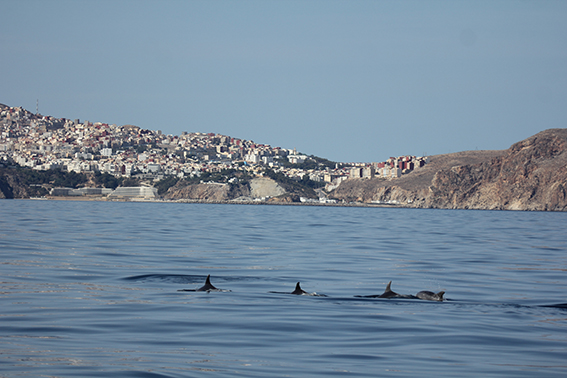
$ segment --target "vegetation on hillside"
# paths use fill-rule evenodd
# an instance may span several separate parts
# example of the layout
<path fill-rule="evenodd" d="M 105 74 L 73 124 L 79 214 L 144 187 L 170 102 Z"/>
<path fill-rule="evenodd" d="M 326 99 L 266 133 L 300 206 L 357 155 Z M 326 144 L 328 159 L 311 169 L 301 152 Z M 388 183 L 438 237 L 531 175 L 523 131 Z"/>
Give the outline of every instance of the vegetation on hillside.
<path fill-rule="evenodd" d="M 14 166 L 9 168 L 1 168 L 0 179 L 0 188 L 7 198 L 14 198 L 15 194 L 11 187 L 15 185 L 20 187 L 19 196 L 46 196 L 51 188 L 60 187 L 72 188 L 89 187 L 98 187 L 114 189 L 120 186 L 139 186 L 143 180 L 132 177 L 118 177 L 108 173 L 93 172 L 89 173 L 80 173 L 57 170 L 36 170 L 25 167 Z M 172 186 L 184 186 L 206 182 L 227 183 L 231 185 L 246 185 L 255 177 L 251 173 L 234 169 L 224 169 L 217 172 L 203 172 L 198 176 L 180 178 L 175 176 L 168 176 L 153 184 L 158 190 L 158 195 L 164 195 Z M 307 173 L 299 180 L 291 178 L 282 173 L 267 168 L 262 172 L 263 176 L 271 178 L 283 187 L 288 192 L 307 197 L 316 197 L 314 189 L 324 186 L 324 183 L 317 182 L 310 179 Z M 9 181 L 2 177 L 11 176 L 16 177 Z"/>
<path fill-rule="evenodd" d="M 288 177 L 281 172 L 276 172 L 270 169 L 266 169 L 264 172 L 264 176 L 272 179 L 282 186 L 287 192 L 298 194 L 302 196 L 308 197 L 312 198 L 317 197 L 314 189 L 320 187 L 324 186 L 324 183 L 317 182 L 309 179 L 308 174 L 304 175 L 302 179 L 298 181 Z"/>
<path fill-rule="evenodd" d="M 31 169 L 30 168 L 15 166 L 17 167 L 2 168 L 2 174 L 14 173 L 21 180 L 21 184 L 29 186 L 32 185 L 48 185 L 62 187 L 77 188 L 88 181 L 86 174 L 73 172 L 69 172 L 58 170 L 49 170 L 43 171 Z"/>
<path fill-rule="evenodd" d="M 318 169 L 322 169 L 327 168 L 334 169 L 337 163 L 329 160 L 312 155 L 310 155 L 303 163 L 297 164 L 290 163 L 287 157 L 282 157 L 276 160 L 282 166 L 288 168 L 294 168 L 303 170 Z"/>

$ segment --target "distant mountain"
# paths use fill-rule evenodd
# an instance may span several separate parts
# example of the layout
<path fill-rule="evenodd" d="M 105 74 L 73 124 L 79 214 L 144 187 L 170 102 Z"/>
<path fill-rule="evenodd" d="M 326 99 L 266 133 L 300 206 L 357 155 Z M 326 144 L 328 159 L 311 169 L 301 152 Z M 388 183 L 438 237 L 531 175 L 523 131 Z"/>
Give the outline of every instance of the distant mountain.
<path fill-rule="evenodd" d="M 425 208 L 463 209 L 534 210 L 567 211 L 567 129 L 548 129 L 511 146 L 508 150 L 496 151 L 469 151 L 450 154 L 431 156 L 429 164 L 395 180 L 372 179 L 368 180 L 346 180 L 328 196 L 337 200 L 396 204 L 404 207 Z"/>

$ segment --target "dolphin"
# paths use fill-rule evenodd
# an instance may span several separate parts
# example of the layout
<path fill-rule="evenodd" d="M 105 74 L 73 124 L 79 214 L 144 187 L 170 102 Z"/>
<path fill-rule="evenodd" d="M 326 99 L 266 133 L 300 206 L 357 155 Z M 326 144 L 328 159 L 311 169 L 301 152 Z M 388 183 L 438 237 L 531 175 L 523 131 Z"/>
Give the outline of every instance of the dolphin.
<path fill-rule="evenodd" d="M 445 293 L 444 291 L 439 291 L 441 292 L 436 293 L 429 291 L 421 291 L 415 296 L 420 299 L 424 300 L 439 301 L 443 301 L 444 299 L 443 297 Z"/>
<path fill-rule="evenodd" d="M 209 292 L 213 291 L 220 292 L 226 292 L 231 290 L 225 290 L 216 288 L 215 286 L 211 284 L 210 279 L 210 274 L 209 274 L 206 279 L 205 284 L 201 287 L 197 289 L 181 289 L 177 291 L 181 291 L 200 292 Z"/>
<path fill-rule="evenodd" d="M 210 273 L 207 277 L 204 285 L 196 290 L 197 291 L 207 291 L 218 290 L 216 287 L 211 284 L 210 279 Z"/>
<path fill-rule="evenodd" d="M 300 282 L 297 282 L 297 283 L 294 290 L 291 293 L 287 292 L 279 292 L 271 291 L 268 293 L 286 294 L 301 295 L 314 296 L 325 297 L 327 296 L 323 294 L 311 293 L 307 292 L 302 289 L 300 285 Z"/>
<path fill-rule="evenodd" d="M 563 309 L 567 309 L 567 303 L 561 303 L 557 304 L 547 305 L 536 306 L 539 307 L 550 307 Z"/>
<path fill-rule="evenodd" d="M 399 294 L 391 290 L 391 285 L 392 281 L 390 281 L 387 285 L 385 290 L 384 293 L 380 294 L 363 296 L 357 296 L 355 297 L 374 298 L 403 298 L 408 297 Z"/>
<path fill-rule="evenodd" d="M 301 289 L 300 284 L 300 282 L 297 282 L 295 289 L 291 294 L 298 295 L 307 295 L 310 294 Z"/>
<path fill-rule="evenodd" d="M 379 298 L 388 298 L 397 297 L 401 296 L 399 294 L 392 291 L 391 289 L 391 285 L 392 281 L 390 281 L 387 285 L 385 290 L 384 293 L 379 296 Z"/>

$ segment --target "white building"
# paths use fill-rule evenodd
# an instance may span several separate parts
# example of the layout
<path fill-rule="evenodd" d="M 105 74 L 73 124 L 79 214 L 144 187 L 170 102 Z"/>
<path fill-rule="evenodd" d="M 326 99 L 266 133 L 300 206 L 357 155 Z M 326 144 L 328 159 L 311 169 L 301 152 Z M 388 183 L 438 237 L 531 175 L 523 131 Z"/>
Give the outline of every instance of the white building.
<path fill-rule="evenodd" d="M 293 154 L 287 156 L 289 162 L 293 164 L 301 164 L 305 162 L 305 159 L 306 161 L 308 157 L 305 155 L 301 155 Z"/>
<path fill-rule="evenodd" d="M 260 161 L 260 157 L 258 154 L 254 153 L 250 153 L 246 155 L 245 155 L 244 159 L 247 163 L 258 164 Z"/>
<path fill-rule="evenodd" d="M 158 193 L 157 194 L 157 189 L 153 187 L 148 187 L 142 186 L 140 187 L 120 187 L 116 188 L 113 192 L 109 194 L 108 198 L 132 198 L 136 197 L 149 198 L 156 198 Z"/>
<path fill-rule="evenodd" d="M 103 156 L 107 156 L 108 157 L 112 156 L 112 149 L 110 148 L 104 148 L 100 150 L 100 154 Z"/>

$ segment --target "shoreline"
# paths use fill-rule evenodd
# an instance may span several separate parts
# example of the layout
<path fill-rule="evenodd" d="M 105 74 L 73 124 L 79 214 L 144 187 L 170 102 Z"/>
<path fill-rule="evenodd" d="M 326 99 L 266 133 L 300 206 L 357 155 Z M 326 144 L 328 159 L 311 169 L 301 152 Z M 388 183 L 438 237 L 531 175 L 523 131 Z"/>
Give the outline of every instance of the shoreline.
<path fill-rule="evenodd" d="M 110 199 L 106 197 L 98 196 L 46 196 L 48 197 L 22 198 L 20 199 L 57 201 L 74 201 L 97 202 L 123 202 L 146 203 L 186 203 L 209 204 L 224 204 L 247 205 L 266 205 L 289 206 L 317 206 L 340 207 L 367 207 L 390 208 L 407 208 L 400 204 L 387 204 L 365 203 L 328 203 L 306 202 L 289 202 L 267 201 L 215 201 L 192 199 L 183 199 L 173 200 L 155 199 L 133 198 L 114 198 Z"/>
<path fill-rule="evenodd" d="M 158 199 L 142 199 L 122 198 L 108 199 L 105 197 L 89 197 L 83 196 L 79 197 L 71 196 L 60 196 L 56 197 L 42 197 L 20 198 L 14 200 L 18 200 L 64 201 L 102 202 L 121 202 L 144 203 L 168 203 L 173 204 L 177 203 L 198 204 L 214 204 L 237 205 L 259 205 L 292 206 L 340 207 L 377 208 L 414 209 L 451 210 L 502 211 L 546 212 L 556 212 L 560 213 L 565 211 L 554 210 L 509 209 L 455 208 L 427 207 L 404 206 L 404 204 L 368 203 L 318 203 L 286 202 L 248 201 L 213 201 L 189 199 L 170 200 Z"/>
<path fill-rule="evenodd" d="M 510 209 L 454 208 L 428 207 L 423 207 L 407 206 L 403 204 L 371 203 L 319 203 L 315 202 L 307 203 L 302 202 L 252 201 L 214 201 L 191 199 L 168 200 L 160 199 L 128 198 L 114 198 L 110 199 L 100 196 L 59 196 L 55 197 L 50 196 L 46 197 L 17 198 L 16 200 L 64 201 L 101 202 L 121 202 L 144 203 L 166 203 L 173 204 L 177 203 L 198 204 L 214 204 L 237 205 L 264 205 L 287 206 L 306 206 L 329 207 L 342 207 L 375 208 L 420 209 L 451 210 L 466 210 L 489 211 L 516 211 L 539 212 L 562 212 L 564 211 L 550 210 Z"/>

